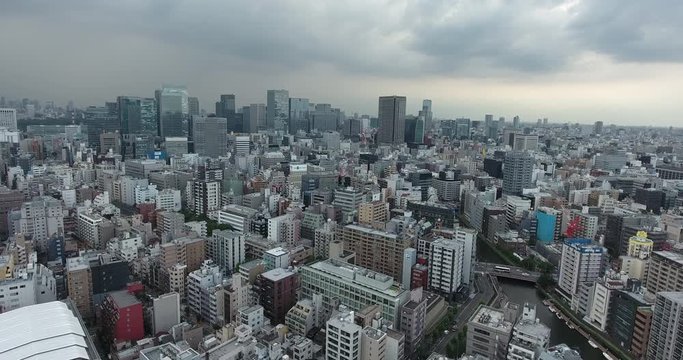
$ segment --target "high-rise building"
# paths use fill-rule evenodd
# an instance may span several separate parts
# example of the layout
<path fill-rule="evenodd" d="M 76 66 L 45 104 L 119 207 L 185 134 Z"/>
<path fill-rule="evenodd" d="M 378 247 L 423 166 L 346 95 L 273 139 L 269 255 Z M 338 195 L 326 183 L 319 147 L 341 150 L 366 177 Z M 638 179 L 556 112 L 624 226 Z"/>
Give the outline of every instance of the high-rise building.
<path fill-rule="evenodd" d="M 579 292 L 580 285 L 585 284 L 591 284 L 604 274 L 606 259 L 606 249 L 599 245 L 592 244 L 592 240 L 575 238 L 567 240 L 563 243 L 558 284 L 561 291 L 566 297 L 570 298 Z"/>
<path fill-rule="evenodd" d="M 593 134 L 597 135 L 602 134 L 603 128 L 603 121 L 597 121 L 594 123 Z"/>
<path fill-rule="evenodd" d="M 639 359 L 645 354 L 646 346 L 648 340 L 652 314 L 652 305 L 646 302 L 641 294 L 619 290 L 613 294 L 611 302 L 611 311 L 607 314 L 608 318 L 606 331 L 619 346 L 630 351 Z"/>
<path fill-rule="evenodd" d="M 251 106 L 243 108 L 243 114 L 245 126 L 244 132 L 255 133 L 261 130 L 267 130 L 267 109 L 265 104 L 250 104 Z M 248 109 L 247 113 L 244 111 Z"/>
<path fill-rule="evenodd" d="M 217 211 L 220 209 L 221 199 L 221 181 L 217 180 L 198 180 L 193 182 L 192 183 L 192 203 L 195 214 L 200 214 L 207 215 Z"/>
<path fill-rule="evenodd" d="M 404 254 L 402 274 L 402 285 L 404 289 L 411 289 L 412 271 L 412 267 L 416 264 L 417 260 L 417 250 L 414 248 L 408 248 L 404 250 Z"/>
<path fill-rule="evenodd" d="M 358 207 L 358 224 L 370 226 L 377 229 L 385 229 L 385 224 L 389 219 L 389 204 L 380 200 L 362 203 Z"/>
<path fill-rule="evenodd" d="M 683 291 L 683 255 L 677 252 L 665 251 L 653 251 L 647 267 L 647 274 L 644 283 L 646 290 L 645 297 L 650 300 L 654 299 L 654 295 L 659 292 L 679 292 Z"/>
<path fill-rule="evenodd" d="M 214 263 L 220 266 L 224 273 L 230 273 L 237 268 L 237 266 L 245 261 L 245 241 L 244 234 L 239 232 L 226 230 L 215 230 L 207 243 L 207 256 L 212 259 Z"/>
<path fill-rule="evenodd" d="M 405 122 L 406 108 L 406 97 L 402 96 L 384 96 L 379 98 L 379 107 L 378 111 L 379 125 L 379 129 L 377 139 L 380 144 L 389 144 L 398 145 L 404 143 Z"/>
<path fill-rule="evenodd" d="M 521 127 L 521 124 L 519 116 L 515 116 L 514 118 L 513 116 L 513 128 L 518 129 Z"/>
<path fill-rule="evenodd" d="M 159 126 L 159 133 L 161 137 L 187 136 L 189 131 L 189 103 L 187 90 L 183 87 L 176 87 L 164 86 L 161 90 L 156 93 L 157 97 Z"/>
<path fill-rule="evenodd" d="M 227 119 L 218 117 L 201 117 L 195 116 L 192 121 L 193 125 L 193 129 L 192 133 L 195 153 L 204 156 L 215 158 L 226 155 L 227 151 Z"/>
<path fill-rule="evenodd" d="M 562 213 L 558 210 L 546 207 L 539 207 L 536 212 L 537 226 L 537 233 L 536 231 L 537 240 L 546 243 L 556 242 L 560 240 L 562 220 Z"/>
<path fill-rule="evenodd" d="M 53 235 L 64 235 L 64 211 L 61 201 L 55 199 L 47 196 L 33 198 L 31 201 L 24 202 L 18 212 L 17 218 L 14 222 L 13 227 L 15 233 L 20 233 L 31 236 L 37 248 L 47 252 L 47 239 Z"/>
<path fill-rule="evenodd" d="M 533 187 L 532 179 L 535 162 L 534 158 L 530 155 L 524 152 L 513 151 L 506 153 L 504 162 L 503 183 L 503 192 L 510 194 L 522 194 L 522 189 Z"/>
<path fill-rule="evenodd" d="M 0 127 L 4 127 L 11 131 L 17 131 L 17 118 L 15 109 L 0 108 Z"/>
<path fill-rule="evenodd" d="M 431 129 L 433 124 L 432 101 L 433 100 L 425 99 L 423 102 L 422 108 L 418 116 L 423 117 L 424 121 L 424 125 L 425 133 L 429 132 Z"/>
<path fill-rule="evenodd" d="M 144 98 L 128 96 L 119 96 L 117 99 L 120 131 L 124 136 L 124 141 L 127 134 L 145 134 L 153 136 L 158 135 L 157 112 L 157 106 L 155 98 Z"/>
<path fill-rule="evenodd" d="M 215 264 L 210 260 L 205 260 L 200 268 L 189 273 L 187 277 L 187 303 L 189 308 L 193 313 L 212 324 L 217 324 L 220 320 L 218 316 L 218 305 L 216 293 L 221 287 L 223 276 L 219 266 Z"/>
<path fill-rule="evenodd" d="M 437 291 L 448 296 L 458 291 L 463 282 L 464 246 L 463 242 L 453 239 L 440 238 L 433 241 L 431 245 L 431 249 L 428 262 L 429 266 L 429 285 L 430 289 Z"/>
<path fill-rule="evenodd" d="M 675 360 L 683 358 L 683 292 L 659 292 L 656 297 L 647 353 L 646 359 L 650 360 Z"/>
<path fill-rule="evenodd" d="M 237 112 L 236 111 L 236 99 L 234 94 L 225 94 L 220 96 L 220 101 L 216 102 L 215 114 L 217 117 L 221 117 L 228 118 L 230 114 Z"/>
<path fill-rule="evenodd" d="M 389 276 L 395 279 L 402 279 L 403 257 L 405 249 L 411 247 L 413 243 L 413 239 L 405 232 L 400 235 L 390 233 L 354 224 L 350 224 L 336 229 L 336 239 L 343 241 L 345 250 L 352 252 L 356 252 L 356 264 L 369 269 Z"/>
<path fill-rule="evenodd" d="M 267 114 L 266 118 L 267 128 L 282 131 L 288 130 L 288 122 L 290 114 L 289 107 L 289 92 L 286 90 L 267 90 Z"/>
<path fill-rule="evenodd" d="M 199 101 L 197 97 L 188 97 L 188 112 L 190 117 L 200 115 L 200 108 Z"/>
<path fill-rule="evenodd" d="M 258 297 L 260 306 L 263 306 L 265 316 L 270 319 L 272 324 L 284 324 L 287 313 L 297 302 L 297 291 L 299 283 L 299 275 L 291 270 L 285 269 L 277 268 L 272 270 L 265 272 L 258 276 L 255 282 L 254 289 Z"/>
<path fill-rule="evenodd" d="M 311 106 L 309 99 L 301 98 L 289 98 L 289 134 L 295 134 L 299 131 L 308 132 L 309 130 L 309 113 Z"/>
<path fill-rule="evenodd" d="M 91 275 L 91 269 L 88 261 L 82 257 L 75 257 L 73 258 L 68 258 L 66 263 L 67 279 L 67 286 L 69 298 L 71 299 L 77 308 L 79 313 L 85 318 L 90 318 L 93 314 L 92 308 L 93 306 L 93 287 Z"/>

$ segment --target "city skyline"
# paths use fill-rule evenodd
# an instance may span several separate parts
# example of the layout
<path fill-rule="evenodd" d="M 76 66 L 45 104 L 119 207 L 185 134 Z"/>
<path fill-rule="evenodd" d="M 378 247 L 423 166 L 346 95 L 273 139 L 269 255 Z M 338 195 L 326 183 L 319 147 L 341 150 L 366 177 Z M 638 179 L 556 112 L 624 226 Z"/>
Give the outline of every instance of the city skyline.
<path fill-rule="evenodd" d="M 266 89 L 288 89 L 291 97 L 311 98 L 311 102 L 332 103 L 348 113 L 377 114 L 377 97 L 396 94 L 407 97 L 407 113 L 418 113 L 422 99 L 433 99 L 435 118 L 480 117 L 487 112 L 511 118 L 518 114 L 524 123 L 545 117 L 556 123 L 568 122 L 666 126 L 677 125 L 680 108 L 676 94 L 683 90 L 683 55 L 669 42 L 682 32 L 676 21 L 683 7 L 661 1 L 638 3 L 569 1 L 502 3 L 493 1 L 429 2 L 352 2 L 344 5 L 312 2 L 235 3 L 207 2 L 200 4 L 172 1 L 161 3 L 141 1 L 105 4 L 73 0 L 46 4 L 36 1 L 9 2 L 0 15 L 0 27 L 7 36 L 0 39 L 3 47 L 22 51 L 7 51 L 0 74 L 0 94 L 9 97 L 28 97 L 65 103 L 73 99 L 78 106 L 99 105 L 120 95 L 148 97 L 163 83 L 185 84 L 191 96 L 199 97 L 201 107 L 211 113 L 220 94 L 236 94 L 238 104 L 265 103 Z"/>

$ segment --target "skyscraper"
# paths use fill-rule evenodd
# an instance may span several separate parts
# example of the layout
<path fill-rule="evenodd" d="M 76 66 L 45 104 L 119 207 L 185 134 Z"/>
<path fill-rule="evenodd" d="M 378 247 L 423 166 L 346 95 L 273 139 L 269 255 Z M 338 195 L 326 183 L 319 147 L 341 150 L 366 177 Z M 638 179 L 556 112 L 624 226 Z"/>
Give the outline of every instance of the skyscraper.
<path fill-rule="evenodd" d="M 233 94 L 228 94 L 220 96 L 220 101 L 216 102 L 216 106 L 215 113 L 217 117 L 228 117 L 228 114 L 236 112 L 236 108 L 235 95 Z"/>
<path fill-rule="evenodd" d="M 379 144 L 392 144 L 396 145 L 404 143 L 405 119 L 406 101 L 406 97 L 402 96 L 384 96 L 379 98 L 379 107 L 378 111 L 379 123 L 380 128 L 377 136 Z"/>
<path fill-rule="evenodd" d="M 199 101 L 197 97 L 188 97 L 188 107 L 189 115 L 192 116 L 199 115 L 200 113 L 200 108 Z"/>
<path fill-rule="evenodd" d="M 218 157 L 226 154 L 227 150 L 227 119 L 216 117 L 205 117 L 193 116 L 193 130 L 192 132 L 195 152 L 201 156 Z"/>
<path fill-rule="evenodd" d="M 171 87 L 164 86 L 161 90 L 156 92 L 158 105 L 159 129 L 159 133 L 161 137 L 187 136 L 189 130 L 188 126 L 189 122 L 189 103 L 187 90 L 183 87 Z"/>
<path fill-rule="evenodd" d="M 289 111 L 289 94 L 287 90 L 267 90 L 267 114 L 266 118 L 267 122 L 267 128 L 283 131 L 288 129 Z"/>
<path fill-rule="evenodd" d="M 433 117 L 432 110 L 432 101 L 428 99 L 424 99 L 423 102 L 422 110 L 420 111 L 419 112 L 418 116 L 423 118 L 424 122 L 424 126 L 425 132 L 427 132 L 431 129 Z"/>
<path fill-rule="evenodd" d="M 309 99 L 301 98 L 289 98 L 289 134 L 296 134 L 300 130 L 307 132 L 309 131 L 309 112 L 310 106 Z"/>
<path fill-rule="evenodd" d="M 594 125 L 593 134 L 601 134 L 603 129 L 603 121 L 596 121 Z"/>
<path fill-rule="evenodd" d="M 532 186 L 532 176 L 534 168 L 534 158 L 526 152 L 513 151 L 506 153 L 504 162 L 503 183 L 503 192 L 510 194 L 522 194 L 522 190 Z"/>
<path fill-rule="evenodd" d="M 267 128 L 267 115 L 266 106 L 263 104 L 250 104 L 248 113 L 249 117 L 249 132 L 254 133 Z"/>
<path fill-rule="evenodd" d="M 158 135 L 156 105 L 156 100 L 152 98 L 144 98 L 129 96 L 119 96 L 117 99 L 119 121 L 121 132 L 124 136 L 130 134 L 143 134 L 155 136 Z"/>
<path fill-rule="evenodd" d="M 519 116 L 515 116 L 513 119 L 513 128 L 517 129 L 520 128 L 520 120 Z"/>

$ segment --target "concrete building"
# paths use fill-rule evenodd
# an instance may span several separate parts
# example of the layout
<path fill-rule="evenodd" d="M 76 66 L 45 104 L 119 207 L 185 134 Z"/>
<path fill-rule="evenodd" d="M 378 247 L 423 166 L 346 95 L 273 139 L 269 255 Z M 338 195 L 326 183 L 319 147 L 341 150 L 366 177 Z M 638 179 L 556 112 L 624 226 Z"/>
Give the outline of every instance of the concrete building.
<path fill-rule="evenodd" d="M 604 274 L 607 251 L 604 247 L 597 245 L 591 244 L 591 240 L 585 239 L 571 239 L 565 241 L 562 248 L 562 252 L 558 282 L 558 286 L 564 296 L 570 299 L 578 293 L 581 284 L 591 284 Z"/>
<path fill-rule="evenodd" d="M 506 359 L 507 353 L 507 348 L 511 338 L 513 327 L 516 317 L 503 310 L 496 309 L 485 305 L 480 305 L 467 323 L 467 329 L 466 352 L 469 355 L 480 355 L 492 360 L 502 360 Z"/>
<path fill-rule="evenodd" d="M 404 289 L 410 289 L 411 282 L 412 278 L 412 267 L 416 264 L 417 260 L 417 250 L 414 248 L 408 248 L 404 250 L 404 254 L 402 274 L 402 285 Z"/>
<path fill-rule="evenodd" d="M 675 252 L 665 251 L 655 251 L 650 258 L 644 285 L 647 291 L 645 297 L 651 301 L 655 299 L 655 294 L 659 292 L 678 292 L 683 291 L 683 255 Z"/>
<path fill-rule="evenodd" d="M 251 221 L 258 213 L 258 211 L 252 208 L 244 206 L 231 204 L 225 206 L 217 212 L 217 220 L 219 224 L 229 224 L 236 231 L 243 232 L 249 229 Z"/>
<path fill-rule="evenodd" d="M 111 222 L 97 213 L 90 213 L 85 211 L 78 214 L 77 234 L 80 239 L 93 248 L 98 249 L 104 248 L 106 243 L 114 236 L 114 229 Z"/>
<path fill-rule="evenodd" d="M 129 341 L 136 341 L 144 338 L 144 329 L 143 310 L 142 303 L 133 295 L 126 290 L 121 290 L 108 293 L 105 299 L 101 305 L 102 322 L 111 335 L 110 342 L 113 344 Z"/>
<path fill-rule="evenodd" d="M 354 315 L 353 311 L 347 311 L 345 307 L 340 306 L 340 311 L 338 315 L 332 317 L 326 324 L 326 359 L 331 360 L 361 360 L 361 334 L 363 329 L 354 323 Z"/>
<path fill-rule="evenodd" d="M 329 257 L 329 244 L 336 240 L 336 223 L 332 221 L 328 221 L 321 228 L 315 229 L 314 236 L 314 254 L 317 259 L 325 258 Z"/>
<path fill-rule="evenodd" d="M 236 231 L 224 230 L 215 230 L 207 243 L 207 254 L 221 269 L 226 274 L 231 272 L 237 269 L 238 265 L 245 261 L 245 239 L 244 234 Z"/>
<path fill-rule="evenodd" d="M 152 323 L 153 327 L 153 333 L 156 334 L 160 332 L 167 332 L 175 325 L 180 323 L 180 294 L 174 292 L 161 295 L 153 300 L 152 313 L 153 311 L 153 319 Z"/>
<path fill-rule="evenodd" d="M 176 233 L 184 229 L 185 219 L 184 215 L 178 212 L 166 211 L 158 211 L 156 216 L 157 230 L 158 235 L 162 238 L 162 242 L 167 241 L 175 237 Z"/>
<path fill-rule="evenodd" d="M 289 127 L 289 92 L 286 90 L 267 90 L 266 123 L 268 129 L 272 129 L 280 131 L 287 131 Z"/>
<path fill-rule="evenodd" d="M 429 266 L 429 288 L 446 295 L 447 297 L 458 291 L 462 284 L 464 259 L 464 244 L 458 240 L 452 239 L 439 238 L 433 241 L 432 244 L 428 262 Z"/>
<path fill-rule="evenodd" d="M 238 310 L 238 319 L 240 324 L 250 326 L 254 332 L 258 332 L 265 324 L 264 310 L 263 306 L 259 305 L 253 305 L 255 306 L 245 307 Z"/>
<path fill-rule="evenodd" d="M 386 359 L 387 345 L 387 333 L 381 330 L 368 326 L 363 329 L 361 333 L 361 359 L 376 360 L 381 360 Z"/>
<path fill-rule="evenodd" d="M 333 205 L 339 208 L 346 213 L 353 213 L 355 214 L 358 210 L 359 205 L 363 202 L 363 193 L 359 190 L 355 189 L 351 187 L 340 189 L 334 190 L 334 198 Z"/>
<path fill-rule="evenodd" d="M 259 300 L 259 304 L 263 306 L 265 316 L 270 319 L 272 324 L 284 324 L 287 312 L 296 304 L 297 298 L 297 291 L 299 283 L 299 278 L 298 274 L 290 270 L 282 269 L 273 269 L 258 276 L 254 286 L 254 290 L 257 295 Z"/>
<path fill-rule="evenodd" d="M 205 260 L 200 269 L 190 272 L 187 278 L 187 293 L 186 291 L 187 304 L 190 310 L 202 319 L 212 324 L 218 324 L 219 318 L 219 311 L 215 293 L 222 286 L 223 276 L 219 266 L 214 264 L 211 260 Z"/>
<path fill-rule="evenodd" d="M 381 304 L 382 318 L 395 323 L 400 320 L 400 307 L 411 299 L 409 291 L 403 290 L 394 284 L 394 279 L 386 275 L 372 271 L 357 265 L 353 265 L 333 259 L 329 259 L 301 267 L 299 273 L 301 281 L 301 292 L 304 297 L 312 298 L 314 294 L 322 294 L 323 307 L 328 309 L 334 306 L 336 300 L 341 304 L 345 304 L 354 311 L 359 311 L 369 304 Z"/>
<path fill-rule="evenodd" d="M 67 286 L 69 297 L 77 308 L 79 313 L 85 318 L 90 318 L 93 314 L 92 309 L 93 305 L 92 301 L 93 289 L 91 274 L 91 270 L 88 262 L 83 257 L 77 257 L 75 258 L 68 258 L 66 263 L 67 277 Z"/>
<path fill-rule="evenodd" d="M 15 233 L 20 233 L 31 236 L 37 248 L 46 251 L 48 238 L 54 235 L 64 235 L 64 213 L 61 201 L 46 196 L 44 197 L 37 197 L 22 204 L 18 215 L 18 219 L 14 221 L 13 228 Z"/>
<path fill-rule="evenodd" d="M 0 279 L 0 312 L 8 312 L 23 307 L 32 305 L 45 303 L 57 300 L 57 286 L 55 277 L 53 272 L 43 265 L 38 263 L 33 259 L 26 264 L 14 266 L 14 260 L 13 256 L 4 255 L 0 257 L 0 270 L 3 270 Z"/>
<path fill-rule="evenodd" d="M 410 301 L 406 302 L 401 308 L 400 313 L 400 329 L 405 335 L 405 353 L 409 358 L 417 349 L 425 334 L 426 321 L 427 317 L 427 296 L 424 295 L 422 288 L 411 290 L 410 297 Z"/>
<path fill-rule="evenodd" d="M 180 211 L 182 209 L 182 205 L 181 194 L 180 190 L 172 189 L 163 189 L 157 193 L 155 201 L 157 210 L 161 209 L 164 210 L 176 212 Z"/>
<path fill-rule="evenodd" d="M 647 360 L 674 360 L 683 358 L 683 292 L 664 292 L 656 293 L 656 297 L 647 353 Z"/>
<path fill-rule="evenodd" d="M 533 187 L 532 178 L 535 162 L 534 158 L 526 152 L 513 151 L 506 153 L 504 162 L 503 183 L 503 191 L 508 194 L 521 194 L 523 189 L 529 188 Z"/>
<path fill-rule="evenodd" d="M 398 145 L 404 143 L 405 122 L 406 110 L 406 97 L 400 96 L 383 96 L 379 98 L 379 108 L 378 112 L 379 126 L 379 131 L 377 137 L 378 144 L 387 144 Z"/>
<path fill-rule="evenodd" d="M 642 294 L 620 290 L 616 290 L 613 295 L 608 316 L 606 332 L 614 339 L 615 343 L 624 349 L 630 350 L 633 355 L 637 358 L 641 358 L 645 355 L 650 331 L 652 315 L 652 304 L 646 302 Z"/>
<path fill-rule="evenodd" d="M 460 182 L 457 178 L 457 173 L 453 171 L 441 171 L 438 176 L 432 179 L 431 186 L 437 190 L 437 195 L 440 201 L 458 201 L 460 197 Z"/>
<path fill-rule="evenodd" d="M 548 349 L 550 338 L 550 328 L 544 324 L 537 321 L 535 305 L 525 303 L 521 319 L 514 325 L 512 335 L 507 352 L 507 360 L 536 360 L 544 352 Z"/>
<path fill-rule="evenodd" d="M 209 214 L 217 212 L 220 208 L 221 202 L 221 181 L 202 180 L 192 181 L 192 201 L 194 213 L 198 215 L 205 215 L 209 216 Z"/>
<path fill-rule="evenodd" d="M 201 267 L 205 257 L 206 240 L 202 238 L 194 238 L 182 237 L 160 245 L 160 250 L 161 252 L 159 256 L 160 265 L 165 269 L 170 268 L 177 264 L 187 265 L 187 271 L 190 272 L 197 270 Z"/>
<path fill-rule="evenodd" d="M 133 178 L 142 179 L 147 179 L 151 172 L 160 171 L 164 170 L 165 163 L 164 161 L 154 160 L 143 160 L 136 159 L 132 160 L 125 160 L 125 174 Z"/>
<path fill-rule="evenodd" d="M 385 227 L 385 223 L 389 220 L 389 204 L 380 200 L 362 203 L 358 207 L 358 223 L 362 225 L 366 225 L 376 229 L 382 229 Z"/>
<path fill-rule="evenodd" d="M 287 269 L 290 263 L 289 252 L 287 249 L 280 247 L 275 247 L 277 248 L 270 249 L 264 252 L 263 257 L 263 261 L 265 265 L 265 270 L 268 271 L 275 269 Z"/>
<path fill-rule="evenodd" d="M 195 152 L 201 156 L 216 158 L 227 154 L 227 119 L 219 117 L 201 117 L 195 116 L 193 119 L 193 130 L 192 134 Z"/>
<path fill-rule="evenodd" d="M 17 131 L 17 122 L 16 109 L 4 108 L 0 108 L 0 127 L 6 128 L 11 131 Z"/>
<path fill-rule="evenodd" d="M 343 241 L 345 250 L 356 253 L 356 263 L 362 267 L 385 274 L 395 279 L 402 279 L 403 257 L 405 249 L 411 247 L 413 243 L 412 237 L 406 232 L 400 235 L 393 234 L 357 225 L 347 225 L 336 229 L 336 239 Z"/>
<path fill-rule="evenodd" d="M 288 312 L 285 319 L 285 323 L 291 332 L 301 336 L 305 336 L 315 327 L 321 326 L 323 320 L 322 317 L 322 299 L 321 295 L 314 295 L 313 299 L 300 299 Z"/>

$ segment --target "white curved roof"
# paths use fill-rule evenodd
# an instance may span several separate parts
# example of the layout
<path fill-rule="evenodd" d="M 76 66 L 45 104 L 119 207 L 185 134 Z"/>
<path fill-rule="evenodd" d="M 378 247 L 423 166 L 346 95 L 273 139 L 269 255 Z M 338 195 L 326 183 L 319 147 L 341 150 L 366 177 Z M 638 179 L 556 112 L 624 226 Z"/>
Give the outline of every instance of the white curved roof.
<path fill-rule="evenodd" d="M 20 308 L 0 315 L 0 328 L 3 334 L 0 338 L 0 359 L 90 359 L 87 350 L 86 335 L 78 319 L 64 303 L 59 301 L 54 301 Z"/>

